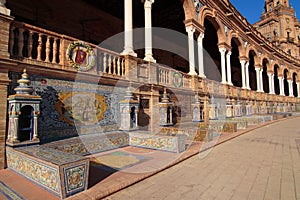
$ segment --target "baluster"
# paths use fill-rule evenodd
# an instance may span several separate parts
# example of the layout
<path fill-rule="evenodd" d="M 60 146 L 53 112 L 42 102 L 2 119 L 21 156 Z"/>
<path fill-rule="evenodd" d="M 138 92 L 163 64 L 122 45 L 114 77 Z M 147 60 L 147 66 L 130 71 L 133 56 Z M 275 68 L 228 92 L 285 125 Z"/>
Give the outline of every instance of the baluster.
<path fill-rule="evenodd" d="M 37 60 L 39 61 L 43 60 L 41 59 L 42 49 L 42 35 L 40 34 L 38 34 L 38 40 L 37 55 Z"/>
<path fill-rule="evenodd" d="M 29 30 L 28 41 L 28 55 L 29 59 L 32 59 L 32 53 L 33 43 L 33 39 L 32 36 L 33 38 L 33 33 L 30 31 Z"/>
<path fill-rule="evenodd" d="M 117 64 L 117 75 L 120 76 L 121 75 L 120 72 L 121 72 L 120 69 L 121 71 L 120 66 L 120 57 L 118 57 Z"/>
<path fill-rule="evenodd" d="M 10 33 L 10 47 L 9 51 L 11 55 L 14 55 L 13 48 L 14 50 L 14 46 L 15 34 L 14 29 L 15 31 L 15 27 L 11 26 Z"/>
<path fill-rule="evenodd" d="M 46 57 L 45 62 L 50 62 L 50 37 L 45 36 L 47 37 L 46 42 L 46 48 L 45 53 L 46 51 Z"/>
<path fill-rule="evenodd" d="M 57 40 L 58 39 L 54 38 L 53 43 L 53 54 L 52 63 L 56 63 L 57 48 Z"/>
<path fill-rule="evenodd" d="M 116 61 L 116 56 L 114 56 L 113 59 L 113 75 L 117 75 L 116 68 L 117 70 Z"/>
<path fill-rule="evenodd" d="M 120 75 L 126 76 L 127 71 L 126 73 L 125 68 L 125 59 L 122 59 L 122 64 L 121 68 L 122 70 L 122 74 Z"/>
<path fill-rule="evenodd" d="M 25 29 L 19 28 L 18 43 L 18 56 L 21 57 L 23 56 L 24 39 L 24 34 L 23 36 L 24 30 Z"/>
<path fill-rule="evenodd" d="M 65 49 L 64 44 L 64 37 L 62 37 L 62 38 L 58 40 L 59 44 L 59 52 L 56 53 L 59 55 L 59 64 L 63 66 L 64 66 L 65 60 L 65 55 L 64 51 L 65 53 L 64 47 Z"/>
<path fill-rule="evenodd" d="M 109 74 L 113 73 L 111 72 L 112 66 L 112 62 L 111 57 L 113 56 L 109 55 L 108 60 L 108 74 Z"/>
<path fill-rule="evenodd" d="M 106 55 L 108 54 L 104 53 L 103 56 L 103 72 L 107 73 L 106 72 L 107 64 L 107 59 Z"/>

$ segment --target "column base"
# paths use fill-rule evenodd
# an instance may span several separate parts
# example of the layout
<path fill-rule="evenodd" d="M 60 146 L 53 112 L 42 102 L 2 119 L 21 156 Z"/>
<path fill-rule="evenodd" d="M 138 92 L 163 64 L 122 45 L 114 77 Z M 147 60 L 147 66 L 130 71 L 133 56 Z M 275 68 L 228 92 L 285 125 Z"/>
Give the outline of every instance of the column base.
<path fill-rule="evenodd" d="M 231 83 L 227 82 L 227 85 L 233 86 L 233 83 L 229 82 Z"/>
<path fill-rule="evenodd" d="M 124 56 L 127 55 L 129 55 L 135 57 L 137 57 L 137 54 L 132 50 L 125 50 L 120 54 Z"/>
<path fill-rule="evenodd" d="M 227 84 L 227 81 L 222 81 L 221 84 Z"/>
<path fill-rule="evenodd" d="M 152 55 L 146 55 L 144 59 L 144 61 L 146 61 L 156 63 L 156 61 L 153 57 Z"/>
<path fill-rule="evenodd" d="M 187 74 L 193 76 L 197 75 L 198 74 L 194 71 L 191 71 Z"/>
<path fill-rule="evenodd" d="M 203 73 L 199 73 L 199 75 L 198 76 L 202 78 L 206 78 L 206 75 Z"/>

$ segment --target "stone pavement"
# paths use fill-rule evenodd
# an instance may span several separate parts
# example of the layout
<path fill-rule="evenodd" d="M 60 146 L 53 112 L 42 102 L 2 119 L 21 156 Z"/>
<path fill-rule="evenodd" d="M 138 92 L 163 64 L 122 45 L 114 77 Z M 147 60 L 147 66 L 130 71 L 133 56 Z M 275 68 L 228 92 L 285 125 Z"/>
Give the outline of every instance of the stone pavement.
<path fill-rule="evenodd" d="M 186 160 L 164 171 L 110 196 L 105 199 L 114 199 L 201 199 L 210 200 L 215 199 L 230 200 L 242 200 L 244 199 L 257 200 L 263 199 L 268 200 L 300 200 L 300 118 L 292 118 L 259 128 L 241 136 L 215 147 L 211 150 Z"/>

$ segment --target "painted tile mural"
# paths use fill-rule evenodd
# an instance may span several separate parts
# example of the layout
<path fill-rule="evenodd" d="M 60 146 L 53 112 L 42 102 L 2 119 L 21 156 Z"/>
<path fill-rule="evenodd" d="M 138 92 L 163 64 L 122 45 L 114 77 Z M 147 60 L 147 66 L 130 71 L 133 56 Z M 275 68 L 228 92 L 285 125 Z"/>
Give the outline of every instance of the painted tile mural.
<path fill-rule="evenodd" d="M 42 142 L 54 141 L 58 139 L 66 138 L 75 136 L 79 134 L 87 134 L 111 131 L 118 130 L 118 122 L 120 121 L 119 110 L 119 102 L 122 95 L 122 89 L 117 89 L 113 87 L 104 85 L 95 85 L 81 82 L 79 83 L 66 80 L 60 80 L 52 78 L 30 75 L 31 82 L 36 94 L 42 96 L 41 109 L 41 114 L 39 118 L 39 134 Z M 17 81 L 20 76 L 20 73 L 10 73 L 10 77 L 12 81 L 9 87 L 10 95 L 15 93 L 13 89 L 17 86 Z M 74 125 L 74 118 L 76 123 L 76 128 Z M 73 100 L 73 105 L 72 107 L 71 100 Z"/>
<path fill-rule="evenodd" d="M 60 189 L 59 180 L 58 181 L 59 174 L 58 169 L 48 166 L 29 158 L 30 157 L 23 156 L 14 152 L 9 149 L 7 149 L 7 159 L 8 167 L 12 169 L 25 176 L 33 181 L 43 185 L 51 191 L 57 194 L 59 194 Z"/>

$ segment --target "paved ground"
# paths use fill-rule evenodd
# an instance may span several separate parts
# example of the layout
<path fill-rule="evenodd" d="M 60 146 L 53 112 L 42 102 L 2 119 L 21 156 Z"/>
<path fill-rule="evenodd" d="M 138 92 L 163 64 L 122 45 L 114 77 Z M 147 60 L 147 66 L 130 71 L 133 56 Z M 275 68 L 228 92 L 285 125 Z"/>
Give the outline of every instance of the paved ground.
<path fill-rule="evenodd" d="M 202 153 L 202 158 L 195 156 L 169 169 L 117 193 L 107 198 L 108 199 L 198 199 L 210 200 L 215 199 L 230 200 L 242 200 L 244 199 L 257 200 L 263 199 L 268 200 L 300 200 L 300 118 L 295 118 L 286 120 L 260 128 L 215 147 L 207 155 Z"/>

